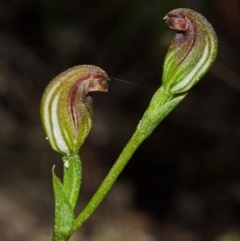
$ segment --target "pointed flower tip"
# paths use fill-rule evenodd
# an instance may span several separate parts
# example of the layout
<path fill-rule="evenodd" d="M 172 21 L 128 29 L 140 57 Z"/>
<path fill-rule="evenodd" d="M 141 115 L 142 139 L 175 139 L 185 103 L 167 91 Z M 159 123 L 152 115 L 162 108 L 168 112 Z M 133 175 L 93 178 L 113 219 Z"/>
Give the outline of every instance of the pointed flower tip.
<path fill-rule="evenodd" d="M 164 62 L 163 77 L 163 86 L 166 91 L 173 93 L 181 93 L 186 92 L 202 78 L 211 66 L 215 59 L 217 54 L 217 49 L 218 47 L 216 34 L 209 22 L 201 15 L 193 10 L 181 8 L 169 12 L 164 19 L 165 19 L 168 26 L 172 29 L 178 30 L 170 46 Z"/>
<path fill-rule="evenodd" d="M 91 128 L 92 120 L 92 106 L 93 100 L 89 93 L 93 91 L 99 91 L 106 92 L 108 89 L 108 83 L 109 79 L 105 71 L 104 71 L 98 67 L 90 65 L 81 65 L 69 69 L 60 74 L 51 81 L 44 91 L 41 101 L 40 114 L 44 131 L 51 146 L 54 150 L 64 155 L 68 155 L 77 153 L 84 142 Z"/>

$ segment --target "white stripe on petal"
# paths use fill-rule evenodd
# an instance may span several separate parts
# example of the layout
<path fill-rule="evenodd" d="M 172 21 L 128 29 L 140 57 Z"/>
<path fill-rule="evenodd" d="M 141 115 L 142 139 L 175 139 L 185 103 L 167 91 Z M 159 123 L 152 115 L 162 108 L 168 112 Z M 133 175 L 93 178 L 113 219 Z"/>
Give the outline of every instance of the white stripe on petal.
<path fill-rule="evenodd" d="M 68 147 L 66 144 L 62 134 L 60 128 L 58 120 L 58 115 L 57 111 L 59 95 L 55 95 L 53 100 L 52 103 L 51 110 L 52 118 L 51 118 L 53 125 L 53 134 L 54 138 L 51 140 L 55 140 L 53 144 L 52 142 L 52 146 L 56 148 L 55 149 L 62 152 L 63 153 L 67 153 L 69 152 Z"/>
<path fill-rule="evenodd" d="M 185 90 L 187 91 L 194 83 L 195 85 L 196 80 L 200 78 L 203 73 L 205 73 L 206 69 L 208 68 L 211 61 L 211 59 L 209 56 L 209 50 L 208 43 L 206 43 L 203 53 L 203 54 L 196 66 L 185 76 L 186 73 L 183 73 L 181 77 L 180 75 L 179 80 L 182 76 L 182 78 L 181 82 L 180 79 L 177 84 L 170 90 L 173 92 L 184 92 Z"/>

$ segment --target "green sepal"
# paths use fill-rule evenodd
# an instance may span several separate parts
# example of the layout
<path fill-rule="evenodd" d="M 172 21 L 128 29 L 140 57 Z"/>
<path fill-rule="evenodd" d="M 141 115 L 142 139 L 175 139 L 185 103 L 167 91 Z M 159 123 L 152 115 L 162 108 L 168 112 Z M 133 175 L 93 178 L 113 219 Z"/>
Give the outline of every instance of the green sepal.
<path fill-rule="evenodd" d="M 63 187 L 68 200 L 72 208 L 74 209 L 76 205 L 78 198 L 80 190 L 81 183 L 82 177 L 82 168 L 81 161 L 79 155 L 75 154 L 67 156 L 63 156 L 64 166 L 64 170 Z"/>
<path fill-rule="evenodd" d="M 71 229 L 74 219 L 74 211 L 72 207 L 69 202 L 64 190 L 63 185 L 60 179 L 55 175 L 54 170 L 54 166 L 52 170 L 53 181 L 53 185 L 55 204 L 55 221 L 53 237 L 53 241 L 67 241 L 69 238 L 71 234 L 70 233 Z"/>

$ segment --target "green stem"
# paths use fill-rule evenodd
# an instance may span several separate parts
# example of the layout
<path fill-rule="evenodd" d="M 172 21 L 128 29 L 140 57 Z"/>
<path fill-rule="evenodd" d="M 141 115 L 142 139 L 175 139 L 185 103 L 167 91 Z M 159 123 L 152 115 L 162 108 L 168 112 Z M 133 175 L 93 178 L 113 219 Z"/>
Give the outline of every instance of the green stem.
<path fill-rule="evenodd" d="M 128 162 L 131 157 L 139 146 L 151 133 L 161 121 L 166 116 L 173 110 L 175 106 L 179 104 L 183 99 L 186 95 L 179 96 L 175 96 L 171 94 L 165 92 L 163 88 L 160 88 L 154 95 L 147 110 L 144 115 L 142 119 L 139 123 L 135 132 L 125 147 L 117 160 L 102 183 L 99 188 L 90 201 L 78 217 L 74 220 L 72 228 L 71 233 L 75 232 L 88 218 L 96 209 L 107 194 L 116 180 L 119 175 Z"/>
<path fill-rule="evenodd" d="M 82 175 L 82 167 L 80 157 L 76 154 L 71 154 L 63 157 L 64 165 L 64 173 L 63 182 L 56 176 L 54 172 L 54 167 L 52 172 L 53 176 L 53 185 L 55 204 L 55 223 L 53 233 L 53 237 L 52 241 L 65 241 L 69 240 L 72 227 L 74 219 L 74 210 L 79 195 Z"/>
<path fill-rule="evenodd" d="M 82 178 L 82 165 L 81 160 L 78 154 L 74 154 L 66 156 L 63 157 L 64 165 L 64 171 L 63 184 L 65 192 L 68 198 L 69 202 L 73 208 L 74 209 L 76 205 L 80 191 L 80 189 Z"/>
<path fill-rule="evenodd" d="M 63 236 L 62 234 L 58 234 L 54 233 L 53 236 L 52 241 L 68 241 L 70 237 L 71 236 Z"/>

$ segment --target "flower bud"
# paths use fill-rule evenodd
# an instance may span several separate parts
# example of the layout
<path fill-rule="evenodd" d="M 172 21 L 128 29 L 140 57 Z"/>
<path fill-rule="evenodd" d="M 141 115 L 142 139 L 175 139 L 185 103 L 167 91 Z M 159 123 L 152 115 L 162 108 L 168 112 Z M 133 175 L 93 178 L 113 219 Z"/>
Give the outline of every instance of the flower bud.
<path fill-rule="evenodd" d="M 95 66 L 87 65 L 82 65 L 71 68 L 55 77 L 48 85 L 43 94 L 41 102 L 40 112 L 43 128 L 51 146 L 54 150 L 62 154 L 67 155 L 77 153 L 84 142 L 90 130 L 92 122 L 92 106 L 93 100 L 89 93 L 93 91 L 101 91 L 106 92 L 108 89 L 108 84 L 107 82 L 109 79 L 105 71 Z"/>
<path fill-rule="evenodd" d="M 167 23 L 170 28 L 178 30 L 170 46 L 164 62 L 163 79 L 163 87 L 169 92 L 174 94 L 186 92 L 202 78 L 212 64 L 216 57 L 217 51 L 217 37 L 212 27 L 202 15 L 192 10 L 183 8 L 174 10 L 168 13 L 165 18 Z"/>

